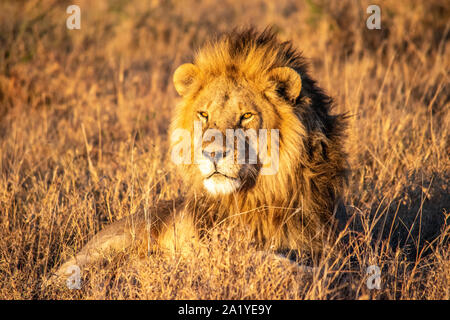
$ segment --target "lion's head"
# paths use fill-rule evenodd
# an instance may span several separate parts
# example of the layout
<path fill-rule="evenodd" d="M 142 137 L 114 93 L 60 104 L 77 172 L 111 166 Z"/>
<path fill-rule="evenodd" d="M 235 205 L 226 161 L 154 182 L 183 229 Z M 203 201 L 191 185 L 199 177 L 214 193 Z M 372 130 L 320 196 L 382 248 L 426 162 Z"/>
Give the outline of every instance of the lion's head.
<path fill-rule="evenodd" d="M 203 207 L 215 211 L 214 216 L 227 216 L 247 210 L 254 210 L 252 214 L 241 216 L 239 220 L 260 229 L 255 230 L 264 240 L 282 226 L 289 229 L 276 239 L 277 245 L 292 247 L 298 240 L 293 234 L 308 223 L 313 234 L 331 215 L 335 205 L 341 194 L 345 176 L 345 156 L 341 149 L 342 116 L 329 115 L 331 101 L 308 76 L 304 60 L 288 42 L 279 43 L 271 30 L 258 34 L 253 29 L 227 34 L 205 45 L 197 54 L 194 62 L 181 65 L 174 73 L 174 84 L 177 91 L 182 97 L 182 102 L 178 105 L 171 125 L 172 159 L 180 164 L 191 194 L 204 199 Z M 267 223 L 260 222 L 268 219 Z"/>

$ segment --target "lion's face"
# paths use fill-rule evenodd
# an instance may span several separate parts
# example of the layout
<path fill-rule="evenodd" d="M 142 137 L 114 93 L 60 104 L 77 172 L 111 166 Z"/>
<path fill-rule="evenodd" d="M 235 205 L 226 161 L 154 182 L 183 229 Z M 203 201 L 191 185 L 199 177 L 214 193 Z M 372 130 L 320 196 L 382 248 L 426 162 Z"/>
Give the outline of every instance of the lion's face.
<path fill-rule="evenodd" d="M 251 189 L 261 175 L 277 175 L 279 151 L 278 139 L 281 120 L 280 110 L 267 98 L 266 92 L 275 90 L 271 82 L 262 83 L 243 79 L 232 79 L 226 75 L 219 75 L 206 82 L 198 81 L 196 89 L 192 88 L 199 71 L 196 66 L 189 64 L 180 67 L 176 72 L 174 78 L 177 90 L 184 98 L 183 103 L 178 107 L 172 127 L 172 133 L 179 129 L 184 129 L 178 139 L 172 140 L 172 146 L 182 143 L 188 144 L 191 150 L 186 169 L 190 172 L 188 179 L 194 188 L 201 185 L 204 189 L 212 195 L 222 195 Z M 295 71 L 290 69 L 284 71 L 293 72 L 287 75 L 296 77 Z M 300 82 L 296 82 L 297 86 L 297 95 L 300 89 Z M 293 80 L 299 80 L 298 76 Z M 190 139 L 185 138 L 189 135 Z"/>
<path fill-rule="evenodd" d="M 227 194 L 245 187 L 251 187 L 259 174 L 262 161 L 259 153 L 257 154 L 258 145 L 257 144 L 259 129 L 277 129 L 277 122 L 276 115 L 270 104 L 264 101 L 256 90 L 250 85 L 231 83 L 227 78 L 217 78 L 200 92 L 192 107 L 192 118 L 201 124 L 203 140 L 201 145 L 203 149 L 198 154 L 197 168 L 202 178 L 205 189 L 212 194 Z M 252 160 L 250 155 L 255 156 Z"/>

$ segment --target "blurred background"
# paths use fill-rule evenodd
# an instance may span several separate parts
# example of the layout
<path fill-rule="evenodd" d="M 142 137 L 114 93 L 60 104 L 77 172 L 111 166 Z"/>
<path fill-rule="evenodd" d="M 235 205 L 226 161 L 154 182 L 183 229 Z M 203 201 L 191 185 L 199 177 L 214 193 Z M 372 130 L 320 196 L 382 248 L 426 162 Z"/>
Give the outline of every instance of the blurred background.
<path fill-rule="evenodd" d="M 449 132 L 450 2 L 445 0 L 377 1 L 381 11 L 381 30 L 369 30 L 366 26 L 368 1 L 336 0 L 294 0 L 200 1 L 138 0 L 72 1 L 2 0 L 0 4 L 0 238 L 0 298 L 222 298 L 297 298 L 449 298 L 450 279 L 449 232 Z M 323 274 L 313 284 L 268 264 L 247 268 L 252 262 L 240 250 L 228 251 L 231 246 L 217 245 L 214 263 L 194 258 L 190 264 L 174 267 L 173 261 L 155 262 L 150 272 L 134 282 L 152 284 L 125 290 L 122 282 L 115 282 L 124 266 L 113 269 L 117 277 L 112 279 L 105 270 L 98 283 L 112 282 L 112 288 L 91 286 L 75 293 L 45 288 L 43 283 L 61 260 L 76 251 L 103 226 L 132 213 L 144 204 L 179 197 L 185 190 L 167 154 L 168 142 L 167 131 L 173 109 L 178 99 L 170 79 L 177 66 L 192 59 L 196 49 L 209 38 L 221 32 L 244 26 L 273 27 L 281 40 L 291 40 L 310 62 L 310 73 L 335 101 L 334 113 L 347 112 L 350 116 L 346 146 L 352 170 L 346 202 L 348 212 L 355 217 L 352 236 L 358 253 L 357 265 L 350 278 L 340 265 L 346 280 L 335 278 L 332 286 Z M 366 264 L 379 264 L 385 272 L 383 291 L 365 290 Z M 68 30 L 66 8 L 74 3 L 81 8 L 81 30 Z"/>

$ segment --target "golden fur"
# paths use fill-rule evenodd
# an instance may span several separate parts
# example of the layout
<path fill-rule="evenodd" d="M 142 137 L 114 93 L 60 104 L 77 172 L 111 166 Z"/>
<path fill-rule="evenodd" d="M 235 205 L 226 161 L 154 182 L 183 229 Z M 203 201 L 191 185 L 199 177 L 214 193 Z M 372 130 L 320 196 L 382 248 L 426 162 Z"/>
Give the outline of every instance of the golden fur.
<path fill-rule="evenodd" d="M 251 228 L 261 244 L 268 241 L 278 249 L 297 249 L 315 247 L 320 248 L 322 239 L 319 235 L 321 230 L 330 223 L 330 219 L 343 191 L 346 174 L 346 162 L 342 147 L 343 116 L 330 116 L 331 99 L 324 94 L 307 74 L 305 60 L 292 47 L 290 42 L 279 43 L 276 39 L 274 33 L 268 30 L 258 35 L 253 29 L 242 32 L 234 32 L 209 43 L 198 52 L 194 63 L 199 71 L 196 79 L 190 83 L 190 91 L 178 107 L 172 125 L 172 129 L 182 127 L 188 129 L 192 128 L 193 115 L 192 106 L 202 90 L 219 77 L 226 77 L 228 81 L 240 85 L 249 85 L 273 106 L 274 110 L 262 109 L 264 121 L 273 123 L 280 131 L 280 164 L 278 174 L 259 177 L 254 187 L 248 190 L 223 196 L 218 202 L 216 197 L 211 197 L 203 191 L 198 180 L 199 176 L 194 165 L 184 166 L 182 172 L 189 184 L 194 186 L 187 198 L 189 202 L 196 199 L 190 210 L 197 211 L 197 217 L 214 216 L 214 218 L 204 220 L 216 222 L 225 219 L 234 221 Z M 274 83 L 270 76 L 273 68 L 288 67 L 293 69 L 301 76 L 302 88 L 300 94 L 293 99 L 289 97 L 284 84 Z M 243 101 L 245 105 L 252 101 Z"/>
<path fill-rule="evenodd" d="M 279 129 L 279 169 L 275 175 L 258 175 L 258 167 L 250 167 L 239 188 L 225 194 L 209 194 L 204 187 L 205 176 L 200 175 L 196 163 L 180 165 L 180 170 L 189 189 L 184 199 L 173 212 L 162 207 L 152 209 L 150 234 L 157 244 L 168 248 L 174 241 L 174 233 L 185 244 L 219 223 L 227 223 L 250 230 L 260 248 L 270 247 L 279 250 L 293 250 L 303 252 L 320 252 L 324 241 L 332 229 L 335 210 L 341 199 L 347 171 L 345 154 L 342 149 L 344 122 L 343 115 L 330 115 L 331 101 L 308 75 L 305 61 L 289 42 L 280 43 L 270 29 L 260 34 L 251 29 L 242 31 L 235 31 L 211 41 L 198 51 L 194 63 L 183 65 L 176 70 L 174 77 L 175 87 L 183 98 L 176 109 L 171 126 L 171 132 L 181 128 L 192 132 L 199 108 L 206 108 L 211 117 L 204 125 L 220 129 L 241 127 L 259 129 Z M 149 213 L 138 213 L 134 220 L 134 236 L 129 236 L 131 224 L 123 221 L 112 225 L 100 233 L 73 259 L 63 266 L 82 260 L 90 261 L 94 249 L 101 247 L 111 247 L 105 239 L 118 239 L 118 247 L 129 246 L 135 238 L 147 239 L 145 233 L 149 224 Z M 256 117 L 245 126 L 240 121 L 238 126 L 233 119 L 243 113 L 249 105 Z M 184 225 L 175 233 L 170 230 L 180 222 Z M 238 171 L 242 167 L 232 167 Z"/>

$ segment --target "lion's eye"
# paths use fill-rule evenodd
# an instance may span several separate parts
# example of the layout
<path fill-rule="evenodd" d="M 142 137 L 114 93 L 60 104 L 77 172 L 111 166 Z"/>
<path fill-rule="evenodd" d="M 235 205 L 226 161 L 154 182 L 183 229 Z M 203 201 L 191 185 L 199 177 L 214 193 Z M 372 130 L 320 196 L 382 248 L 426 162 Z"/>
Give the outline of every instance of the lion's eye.
<path fill-rule="evenodd" d="M 198 112 L 198 114 L 200 117 L 205 119 L 206 121 L 208 118 L 208 114 L 206 112 L 202 111 Z"/>
<path fill-rule="evenodd" d="M 246 113 L 241 116 L 241 120 L 247 120 L 253 117 L 253 114 L 249 112 Z"/>

